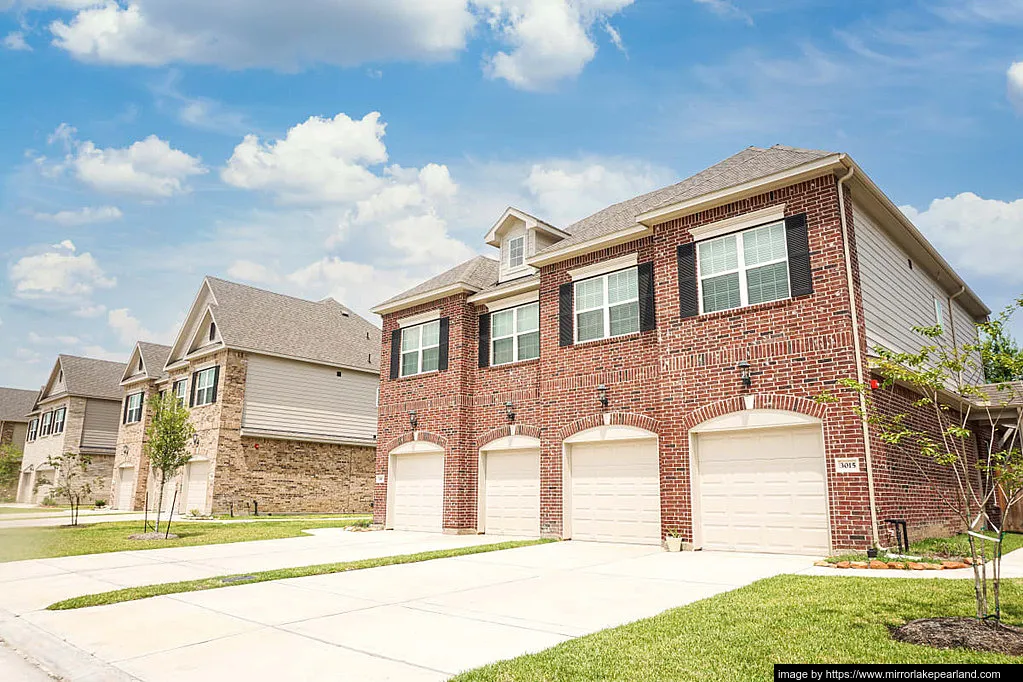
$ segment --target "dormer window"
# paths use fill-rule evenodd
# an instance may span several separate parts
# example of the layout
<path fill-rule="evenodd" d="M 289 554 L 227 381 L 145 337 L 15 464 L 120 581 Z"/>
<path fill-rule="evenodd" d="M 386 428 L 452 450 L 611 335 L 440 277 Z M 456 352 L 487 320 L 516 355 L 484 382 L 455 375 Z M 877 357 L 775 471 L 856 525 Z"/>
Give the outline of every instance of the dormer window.
<path fill-rule="evenodd" d="M 520 236 L 509 239 L 507 243 L 508 257 L 508 266 L 510 270 L 524 265 L 525 251 L 525 236 Z"/>

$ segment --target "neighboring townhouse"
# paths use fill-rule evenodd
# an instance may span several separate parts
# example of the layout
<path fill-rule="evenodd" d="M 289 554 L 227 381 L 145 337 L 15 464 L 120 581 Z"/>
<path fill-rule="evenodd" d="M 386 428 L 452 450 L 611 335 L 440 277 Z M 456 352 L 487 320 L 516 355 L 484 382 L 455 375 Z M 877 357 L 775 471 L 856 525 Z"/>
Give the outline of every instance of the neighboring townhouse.
<path fill-rule="evenodd" d="M 146 490 L 156 490 L 147 485 L 149 474 L 149 461 L 143 451 L 152 414 L 150 399 L 163 393 L 159 383 L 167 377 L 164 367 L 171 351 L 169 346 L 139 341 L 133 350 L 120 383 L 123 388 L 123 404 L 121 410 L 110 498 L 111 505 L 115 508 L 125 510 L 137 510 L 146 508 Z"/>
<path fill-rule="evenodd" d="M 125 369 L 125 364 L 61 354 L 58 358 L 30 413 L 18 493 L 18 502 L 38 503 L 46 498 L 61 473 L 47 464 L 48 458 L 71 453 L 89 455 L 91 461 L 85 473 L 91 481 L 92 492 L 83 502 L 108 501 L 118 429 L 121 395 L 120 381 Z"/>
<path fill-rule="evenodd" d="M 380 330 L 332 298 L 314 302 L 207 277 L 174 341 L 156 387 L 173 391 L 189 406 L 196 435 L 192 460 L 164 496 L 164 509 L 173 503 L 173 490 L 178 492 L 176 511 L 208 513 L 298 512 L 365 512 L 372 509 L 380 354 Z M 134 501 L 145 499 L 144 491 L 135 490 Z M 139 475 L 137 487 L 146 479 Z"/>
<path fill-rule="evenodd" d="M 23 450 L 27 436 L 29 420 L 28 414 L 32 411 L 39 393 L 35 391 L 0 387 L 0 446 L 11 445 L 19 450 Z"/>
<path fill-rule="evenodd" d="M 869 378 L 871 349 L 880 344 L 898 350 L 916 350 L 926 341 L 912 332 L 913 325 L 943 325 L 942 344 L 970 342 L 989 310 L 899 210 L 846 154 L 778 146 L 747 149 L 679 183 L 611 206 L 570 226 L 557 226 L 510 208 L 485 236 L 500 258 L 476 257 L 374 308 L 383 318 L 382 373 L 374 523 L 387 528 L 555 537 L 657 544 L 669 533 L 679 534 L 695 548 L 816 554 L 887 543 L 885 518 L 906 518 L 912 535 L 957 531 L 958 521 L 936 496 L 910 453 L 884 444 L 854 413 L 860 397 L 835 385 L 842 378 Z M 930 423 L 909 392 L 900 390 L 878 401 L 884 411 L 909 411 L 918 423 Z M 954 485 L 943 468 L 921 461 L 944 487 Z M 829 389 L 838 399 L 834 404 L 814 399 Z"/>

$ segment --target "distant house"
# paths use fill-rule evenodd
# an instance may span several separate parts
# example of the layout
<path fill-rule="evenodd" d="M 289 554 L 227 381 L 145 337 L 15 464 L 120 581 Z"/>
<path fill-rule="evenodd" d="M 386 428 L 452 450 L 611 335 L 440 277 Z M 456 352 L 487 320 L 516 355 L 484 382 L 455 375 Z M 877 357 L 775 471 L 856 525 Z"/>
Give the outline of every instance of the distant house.
<path fill-rule="evenodd" d="M 21 502 L 40 502 L 47 496 L 60 473 L 46 464 L 48 458 L 70 453 L 87 454 L 92 458 L 87 474 L 95 480 L 92 493 L 87 501 L 106 500 L 112 474 L 121 399 L 120 381 L 126 367 L 119 363 L 61 354 L 55 363 L 48 379 L 31 408 L 17 499 Z"/>
<path fill-rule="evenodd" d="M 32 411 L 39 391 L 26 390 L 0 387 L 0 446 L 7 445 L 12 445 L 19 450 L 23 450 L 28 430 L 29 419 L 28 414 Z"/>
<path fill-rule="evenodd" d="M 124 407 L 117 462 L 119 486 L 134 480 L 132 493 L 118 489 L 117 504 L 139 509 L 148 497 L 152 509 L 159 503 L 140 457 L 147 412 L 137 406 L 156 391 L 173 391 L 189 408 L 197 432 L 191 462 L 166 491 L 162 508 L 207 513 L 266 511 L 271 512 L 333 511 L 369 511 L 372 505 L 376 441 L 376 405 L 379 380 L 380 330 L 335 300 L 307 301 L 207 276 L 167 356 L 166 363 L 157 370 L 142 343 L 133 354 L 123 383 Z M 165 351 L 149 345 L 149 355 L 154 358 Z"/>

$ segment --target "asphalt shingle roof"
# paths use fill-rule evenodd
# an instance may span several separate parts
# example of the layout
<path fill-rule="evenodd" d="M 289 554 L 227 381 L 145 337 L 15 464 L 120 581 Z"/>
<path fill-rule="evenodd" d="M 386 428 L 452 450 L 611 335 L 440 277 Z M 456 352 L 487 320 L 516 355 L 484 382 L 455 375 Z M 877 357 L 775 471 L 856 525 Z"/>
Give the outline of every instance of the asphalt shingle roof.
<path fill-rule="evenodd" d="M 217 303 L 211 307 L 225 346 L 257 352 L 322 362 L 327 364 L 375 370 L 379 368 L 381 333 L 377 327 L 333 299 L 316 302 L 275 293 L 207 276 L 207 280 Z"/>
<path fill-rule="evenodd" d="M 13 422 L 28 422 L 27 415 L 31 412 L 38 397 L 39 391 L 8 388 L 0 387 L 0 421 Z"/>
<path fill-rule="evenodd" d="M 147 374 L 150 379 L 159 379 L 166 376 L 164 369 L 171 351 L 171 346 L 139 341 L 138 345 Z"/>
<path fill-rule="evenodd" d="M 1004 383 L 992 384 L 988 384 L 978 387 L 983 394 L 983 396 L 978 402 L 984 404 L 994 406 L 1023 406 L 1023 381 L 1013 381 Z"/>
<path fill-rule="evenodd" d="M 120 401 L 123 396 L 123 390 L 120 384 L 121 379 L 126 369 L 127 364 L 61 354 L 59 358 L 68 395 L 108 399 Z"/>
<path fill-rule="evenodd" d="M 478 290 L 482 290 L 492 287 L 497 283 L 499 276 L 499 261 L 483 256 L 477 256 L 420 284 L 380 304 L 385 305 L 395 301 L 401 300 L 456 284 L 464 284 Z"/>

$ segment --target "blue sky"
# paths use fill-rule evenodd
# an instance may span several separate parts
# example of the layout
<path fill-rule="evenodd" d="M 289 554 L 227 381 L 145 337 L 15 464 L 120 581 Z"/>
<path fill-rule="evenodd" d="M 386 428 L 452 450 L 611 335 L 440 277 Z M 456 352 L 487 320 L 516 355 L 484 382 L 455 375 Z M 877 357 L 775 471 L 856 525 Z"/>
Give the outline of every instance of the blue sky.
<path fill-rule="evenodd" d="M 374 303 L 487 247 L 481 237 L 508 204 L 565 225 L 611 203 L 690 175 L 749 145 L 783 144 L 848 152 L 910 216 L 994 310 L 1023 291 L 1023 176 L 1016 163 L 1023 151 L 1023 0 L 831 3 L 803 0 L 302 0 L 285 3 L 268 0 L 0 0 L 0 254 L 0 385 L 35 387 L 43 381 L 58 351 L 124 360 L 136 338 L 169 342 L 206 273 L 314 299 L 332 295 L 365 314 Z"/>

